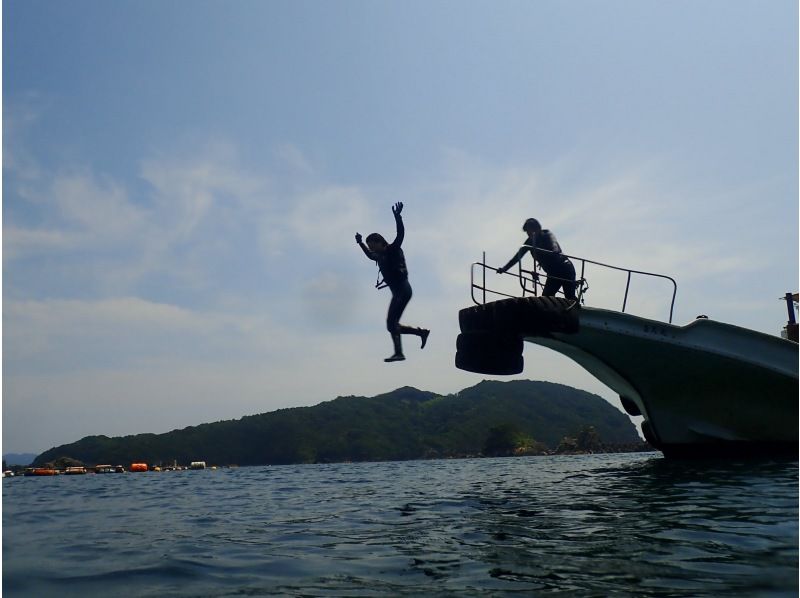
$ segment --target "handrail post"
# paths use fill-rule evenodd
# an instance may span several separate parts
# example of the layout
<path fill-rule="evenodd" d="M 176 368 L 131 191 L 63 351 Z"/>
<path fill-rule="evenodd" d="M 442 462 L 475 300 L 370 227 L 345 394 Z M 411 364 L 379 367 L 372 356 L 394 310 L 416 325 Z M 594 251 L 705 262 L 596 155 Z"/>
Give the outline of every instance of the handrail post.
<path fill-rule="evenodd" d="M 672 324 L 674 308 L 675 299 L 677 291 L 677 284 L 674 280 L 670 279 L 672 281 L 673 287 L 673 292 L 670 307 L 669 323 Z"/>
<path fill-rule="evenodd" d="M 622 313 L 625 313 L 627 299 L 631 277 L 632 272 L 628 269 L 626 287 L 623 303 L 622 309 Z"/>
<path fill-rule="evenodd" d="M 487 252 L 483 251 L 482 262 L 483 266 L 482 271 L 483 269 L 483 282 L 482 286 L 483 292 L 483 304 L 486 305 L 486 253 Z"/>
<path fill-rule="evenodd" d="M 787 292 L 785 295 L 785 299 L 787 306 L 789 322 L 791 324 L 795 324 L 796 320 L 794 312 L 793 300 L 793 296 L 791 292 Z"/>
<path fill-rule="evenodd" d="M 581 267 L 580 282 L 578 286 L 578 290 L 579 294 L 578 299 L 583 302 L 584 284 L 585 280 L 585 276 L 586 260 L 581 257 Z"/>

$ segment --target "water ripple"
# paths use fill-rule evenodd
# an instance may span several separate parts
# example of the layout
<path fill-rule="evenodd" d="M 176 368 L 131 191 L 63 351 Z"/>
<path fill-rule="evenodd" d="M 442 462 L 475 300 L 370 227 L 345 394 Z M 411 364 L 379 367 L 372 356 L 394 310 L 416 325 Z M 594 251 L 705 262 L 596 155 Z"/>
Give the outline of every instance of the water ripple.
<path fill-rule="evenodd" d="M 469 596 L 473 595 L 636 596 L 797 596 L 798 472 L 797 462 L 671 463 L 654 454 L 640 454 L 270 467 L 119 475 L 3 479 L 3 590 L 14 596 L 364 596 L 384 595 Z"/>

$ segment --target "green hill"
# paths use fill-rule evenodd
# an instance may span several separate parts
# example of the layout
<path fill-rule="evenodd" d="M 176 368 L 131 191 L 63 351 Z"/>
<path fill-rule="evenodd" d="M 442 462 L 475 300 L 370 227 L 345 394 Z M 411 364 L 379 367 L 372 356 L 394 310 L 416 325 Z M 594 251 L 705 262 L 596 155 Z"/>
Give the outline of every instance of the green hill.
<path fill-rule="evenodd" d="M 600 442 L 609 445 L 633 445 L 641 442 L 629 418 L 598 396 L 566 386 L 546 382 L 516 381 L 505 382 L 485 381 L 452 395 L 442 396 L 408 387 L 373 397 L 342 397 L 310 407 L 294 408 L 190 427 L 161 434 L 141 434 L 123 437 L 90 436 L 73 443 L 49 449 L 35 459 L 37 466 L 66 456 L 90 465 L 101 463 L 122 464 L 145 462 L 152 464 L 186 464 L 197 459 L 216 464 L 252 465 L 352 461 L 399 460 L 481 454 L 488 445 L 495 448 L 503 434 L 526 440 L 529 445 L 554 450 L 565 436 L 575 437 L 588 426 L 592 426 Z"/>

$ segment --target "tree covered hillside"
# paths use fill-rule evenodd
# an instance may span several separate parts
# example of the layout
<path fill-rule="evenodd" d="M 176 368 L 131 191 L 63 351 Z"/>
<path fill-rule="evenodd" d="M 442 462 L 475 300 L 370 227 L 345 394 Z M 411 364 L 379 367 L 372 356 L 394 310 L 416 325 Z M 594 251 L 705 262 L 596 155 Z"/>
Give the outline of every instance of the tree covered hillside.
<path fill-rule="evenodd" d="M 411 459 L 482 454 L 489 438 L 496 445 L 499 430 L 511 431 L 513 436 L 552 450 L 567 436 L 575 437 L 584 428 L 592 425 L 601 443 L 618 445 L 639 443 L 640 439 L 628 417 L 598 396 L 566 386 L 544 382 L 520 381 L 485 381 L 452 395 L 442 396 L 408 387 L 373 397 L 342 397 L 310 407 L 294 408 L 190 427 L 161 434 L 141 434 L 123 437 L 90 436 L 71 444 L 55 447 L 36 457 L 36 465 L 51 462 L 61 457 L 70 457 L 86 464 L 146 462 L 152 464 L 187 463 L 196 459 L 216 464 L 246 465 Z"/>

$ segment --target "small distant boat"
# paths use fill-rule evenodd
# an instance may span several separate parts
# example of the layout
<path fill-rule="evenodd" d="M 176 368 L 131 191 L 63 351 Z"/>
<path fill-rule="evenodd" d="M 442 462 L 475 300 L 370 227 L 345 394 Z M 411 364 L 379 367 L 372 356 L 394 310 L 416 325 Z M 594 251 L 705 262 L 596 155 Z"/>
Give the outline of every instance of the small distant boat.
<path fill-rule="evenodd" d="M 72 466 L 66 468 L 65 473 L 67 475 L 84 475 L 88 473 L 86 467 L 80 466 Z"/>
<path fill-rule="evenodd" d="M 101 474 L 112 473 L 116 472 L 113 466 L 109 464 L 99 464 L 94 467 L 95 473 Z"/>
<path fill-rule="evenodd" d="M 204 461 L 194 461 L 190 463 L 190 469 L 195 470 L 201 470 L 206 468 L 206 462 Z"/>
<path fill-rule="evenodd" d="M 147 472 L 148 470 L 148 465 L 145 463 L 132 463 L 130 467 L 130 471 L 133 472 Z"/>
<path fill-rule="evenodd" d="M 11 470 L 7 470 L 3 472 L 3 477 L 14 477 L 15 475 L 13 471 Z"/>
<path fill-rule="evenodd" d="M 785 294 L 790 319 L 781 337 L 774 336 L 716 321 L 702 315 L 683 327 L 671 324 L 677 286 L 672 278 L 662 275 L 623 269 L 580 258 L 579 301 L 535 295 L 541 274 L 520 269 L 518 276 L 523 297 L 501 293 L 486 288 L 486 270 L 498 271 L 485 263 L 485 254 L 483 262 L 473 264 L 472 293 L 475 306 L 459 311 L 461 333 L 457 340 L 456 366 L 463 370 L 496 375 L 518 374 L 523 370 L 523 341 L 540 345 L 569 357 L 618 394 L 625 410 L 632 416 L 643 416 L 642 432 L 648 442 L 669 457 L 700 457 L 798 454 L 798 328 L 794 313 L 797 294 Z M 671 281 L 673 290 L 668 323 L 644 318 L 625 312 L 632 273 Z M 628 280 L 621 311 L 587 307 L 579 304 L 586 287 L 584 271 L 588 263 L 627 272 Z M 482 284 L 475 281 L 475 267 L 483 268 Z M 506 298 L 487 302 L 487 294 L 501 295 Z M 475 295 L 475 290 L 482 291 L 482 302 Z"/>

